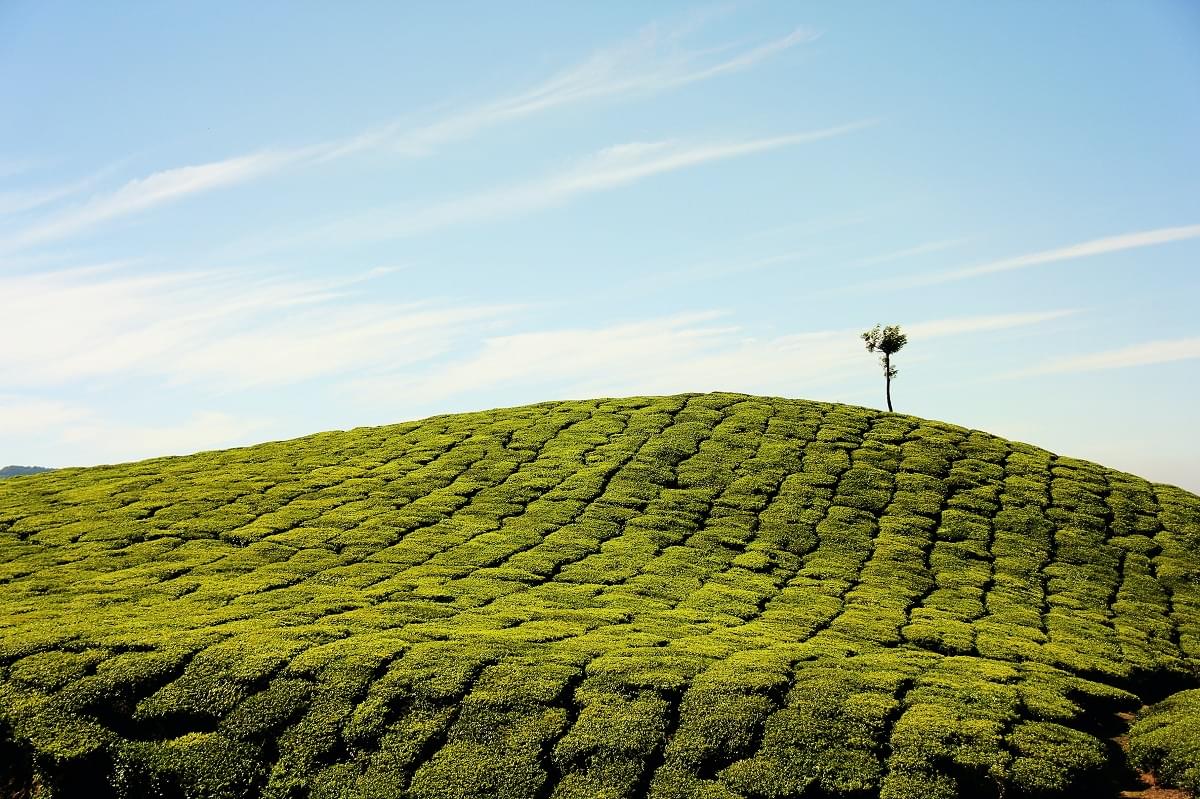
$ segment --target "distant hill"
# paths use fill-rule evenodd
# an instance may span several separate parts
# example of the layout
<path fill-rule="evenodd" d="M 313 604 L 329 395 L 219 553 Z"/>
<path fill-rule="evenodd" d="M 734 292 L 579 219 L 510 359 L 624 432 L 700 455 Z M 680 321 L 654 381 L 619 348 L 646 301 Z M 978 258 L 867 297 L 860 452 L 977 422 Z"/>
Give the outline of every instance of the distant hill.
<path fill-rule="evenodd" d="M 1159 785 L 1200 788 L 1200 496 L 952 424 L 849 406 L 728 393 L 545 403 L 116 466 L 56 470 L 40 479 L 0 482 L 0 797 L 77 797 L 611 799 L 987 799 L 1111 797 L 1140 788 L 1137 770 L 1154 771 Z"/>
<path fill-rule="evenodd" d="M 0 468 L 0 478 L 41 473 L 52 470 L 48 467 L 28 466 L 10 465 Z"/>

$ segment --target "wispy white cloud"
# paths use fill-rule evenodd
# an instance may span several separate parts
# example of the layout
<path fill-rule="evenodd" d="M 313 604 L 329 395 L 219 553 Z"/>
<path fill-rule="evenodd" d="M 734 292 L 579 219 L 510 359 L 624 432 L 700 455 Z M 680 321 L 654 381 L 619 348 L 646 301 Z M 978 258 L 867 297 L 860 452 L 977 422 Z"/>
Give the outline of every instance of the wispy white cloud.
<path fill-rule="evenodd" d="M 15 395 L 0 395 L 0 435 L 6 438 L 18 436 L 41 435 L 60 429 L 64 426 L 87 418 L 91 413 L 85 408 L 57 399 Z M 4 453 L 0 453 L 0 458 L 4 457 Z"/>
<path fill-rule="evenodd" d="M 874 121 L 868 120 L 815 131 L 730 142 L 689 144 L 671 141 L 627 143 L 604 149 L 571 168 L 536 180 L 487 191 L 423 208 L 391 207 L 330 224 L 289 240 L 308 243 L 325 240 L 362 242 L 406 237 L 463 224 L 509 217 L 561 204 L 581 195 L 613 189 L 657 175 L 710 163 L 844 135 L 874 125 Z"/>
<path fill-rule="evenodd" d="M 1070 309 L 1040 312 L 1032 312 L 952 318 L 904 325 L 905 333 L 914 341 L 931 338 L 989 331 L 1033 325 L 1077 314 L 1078 310 Z"/>
<path fill-rule="evenodd" d="M 751 68 L 796 45 L 817 38 L 817 32 L 801 28 L 767 42 L 728 55 L 728 48 L 717 48 L 721 58 L 713 58 L 713 50 L 691 50 L 678 46 L 684 29 L 666 30 L 652 24 L 628 41 L 596 51 L 589 58 L 528 89 L 458 112 L 426 125 L 414 126 L 406 122 L 395 122 L 331 144 L 321 158 L 336 158 L 376 148 L 387 148 L 406 155 L 424 155 L 449 142 L 470 137 L 483 129 L 561 107 L 604 98 L 648 96 Z"/>
<path fill-rule="evenodd" d="M 430 303 L 401 303 L 373 300 L 358 284 L 383 277 L 378 271 L 337 279 L 299 279 L 274 276 L 254 278 L 229 272 L 146 273 L 117 268 L 95 268 L 0 277 L 0 314 L 9 330 L 22 334 L 22 346 L 0 349 L 0 386 L 29 389 L 90 381 L 147 377 L 169 383 L 203 386 L 211 391 L 293 383 L 320 376 L 367 368 L 394 368 L 437 353 L 464 330 L 511 311 L 512 306 L 478 305 L 461 307 Z"/>
<path fill-rule="evenodd" d="M 1200 224 L 1156 229 L 1095 239 L 1059 248 L 1004 259 L 968 268 L 943 272 L 909 276 L 891 280 L 882 281 L 876 285 L 894 287 L 910 287 L 937 284 L 968 279 L 989 274 L 1028 268 L 1054 263 L 1192 239 L 1200 237 Z"/>
<path fill-rule="evenodd" d="M 475 353 L 423 371 L 373 376 L 350 381 L 346 390 L 370 402 L 376 399 L 402 397 L 418 411 L 437 407 L 477 392 L 515 392 L 514 401 L 564 397 L 727 389 L 763 393 L 797 394 L 863 374 L 865 362 L 856 330 L 828 330 L 761 339 L 752 338 L 739 326 L 722 322 L 726 314 L 709 311 L 587 328 L 567 328 L 488 337 Z M 1066 315 L 1071 311 L 1053 311 L 927 321 L 905 326 L 924 339 L 1036 324 Z"/>
<path fill-rule="evenodd" d="M 128 182 L 111 192 L 99 195 L 73 208 L 68 209 L 6 239 L 0 239 L 0 251 L 21 249 L 68 236 L 108 221 L 140 212 L 199 193 L 244 182 L 268 174 L 305 159 L 312 150 L 296 149 L 285 151 L 268 151 L 207 163 L 167 169 Z"/>
<path fill-rule="evenodd" d="M 180 422 L 157 424 L 132 424 L 94 417 L 86 422 L 68 425 L 61 430 L 58 439 L 76 452 L 83 452 L 83 465 L 106 462 L 119 462 L 159 456 L 191 454 L 199 451 L 248 444 L 251 435 L 269 428 L 265 420 L 241 417 L 218 411 L 196 411 Z"/>
<path fill-rule="evenodd" d="M 1029 369 L 1013 372 L 1004 377 L 1017 378 L 1042 375 L 1116 369 L 1196 359 L 1200 359 L 1200 337 L 1157 340 L 1115 349 L 1106 350 L 1087 354 L 1054 359 Z"/>
<path fill-rule="evenodd" d="M 193 412 L 181 420 L 156 423 L 140 423 L 114 419 L 95 409 L 40 395 L 0 395 L 0 461 L 5 463 L 22 461 L 46 466 L 85 465 L 183 453 L 249 443 L 248 436 L 269 429 L 269 423 L 262 419 L 242 417 L 219 411 L 203 410 Z"/>
<path fill-rule="evenodd" d="M 215 384 L 233 389 L 296 383 L 315 378 L 368 370 L 390 370 L 418 363 L 440 356 L 454 345 L 465 330 L 516 311 L 516 306 L 482 306 L 448 307 L 417 304 L 401 305 L 358 304 L 348 309 L 317 307 L 304 314 L 293 314 L 272 323 L 259 325 L 183 349 L 171 364 L 171 380 L 175 383 Z"/>
<path fill-rule="evenodd" d="M 871 266 L 911 258 L 916 256 L 939 252 L 961 246 L 966 243 L 966 239 L 952 239 L 927 242 L 911 247 L 858 259 L 855 263 L 856 266 Z"/>
<path fill-rule="evenodd" d="M 216 410 L 196 410 L 177 420 L 150 422 L 117 419 L 105 411 L 81 404 L 39 394 L 0 395 L 0 463 L 25 463 L 55 467 L 131 461 L 135 459 L 187 453 L 251 443 L 252 435 L 263 435 L 272 428 L 272 420 L 231 414 Z"/>
<path fill-rule="evenodd" d="M 427 155 L 445 143 L 470 137 L 484 129 L 556 108 L 595 99 L 646 96 L 750 68 L 775 55 L 817 35 L 801 28 L 765 43 L 730 53 L 726 50 L 690 50 L 679 46 L 680 31 L 662 33 L 657 26 L 649 26 L 631 41 L 598 51 L 584 61 L 531 88 L 448 115 L 439 120 L 422 125 L 398 121 L 343 138 L 303 147 L 260 151 L 210 162 L 169 168 L 138 178 L 0 239 L 0 252 L 13 252 L 71 236 L 101 224 L 179 200 L 192 195 L 257 179 L 296 167 L 335 160 L 368 151 L 384 149 L 412 157 Z M 53 192 L 18 192 L 0 196 L 0 213 L 31 209 L 67 196 Z"/>
<path fill-rule="evenodd" d="M 865 120 L 819 130 L 732 142 L 691 145 L 681 145 L 674 142 L 632 143 L 608 148 L 600 152 L 577 170 L 551 180 L 548 184 L 552 191 L 568 193 L 615 187 L 646 177 L 695 165 L 831 138 L 863 129 L 876 124 L 876 120 Z M 540 195 L 545 188 L 543 184 L 533 193 Z"/>
<path fill-rule="evenodd" d="M 0 217 L 25 213 L 51 204 L 86 191 L 113 170 L 109 168 L 70 183 L 56 186 L 0 191 Z"/>
<path fill-rule="evenodd" d="M 721 314 L 709 312 L 639 321 L 599 328 L 559 329 L 486 338 L 478 353 L 418 375 L 390 375 L 354 381 L 351 390 L 377 392 L 399 391 L 410 402 L 430 402 L 481 388 L 520 385 L 536 389 L 547 381 L 554 381 L 560 391 L 564 384 L 595 374 L 608 373 L 616 365 L 623 376 L 651 374 L 665 362 L 685 360 L 717 344 L 735 332 L 737 328 L 711 325 Z"/>

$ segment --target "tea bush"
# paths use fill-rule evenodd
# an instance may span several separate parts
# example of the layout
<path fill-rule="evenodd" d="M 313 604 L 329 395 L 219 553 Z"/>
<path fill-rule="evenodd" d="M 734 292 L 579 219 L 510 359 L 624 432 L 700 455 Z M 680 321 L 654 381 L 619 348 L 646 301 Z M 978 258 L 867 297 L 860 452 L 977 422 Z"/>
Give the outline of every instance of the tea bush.
<path fill-rule="evenodd" d="M 1146 710 L 1130 730 L 1129 743 L 1131 759 L 1138 767 L 1154 770 L 1167 784 L 1176 785 L 1200 794 L 1200 690 L 1190 690 L 1178 693 Z"/>

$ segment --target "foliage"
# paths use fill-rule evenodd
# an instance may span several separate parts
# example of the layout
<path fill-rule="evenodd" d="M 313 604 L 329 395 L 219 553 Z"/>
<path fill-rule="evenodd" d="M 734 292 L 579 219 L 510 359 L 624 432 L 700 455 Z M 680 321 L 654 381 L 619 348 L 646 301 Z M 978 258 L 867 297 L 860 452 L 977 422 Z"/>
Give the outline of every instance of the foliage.
<path fill-rule="evenodd" d="M 1140 768 L 1154 771 L 1165 784 L 1187 789 L 1200 795 L 1200 689 L 1180 692 L 1147 709 L 1129 731 L 1130 759 Z"/>
<path fill-rule="evenodd" d="M 1164 690 L 1200 687 L 1200 497 L 954 425 L 846 406 L 723 393 L 538 404 L 125 465 L 56 471 L 0 483 L 0 784 L 46 796 L 271 797 L 754 797 L 1064 797 L 1088 795 L 1118 766 L 1101 724 Z M 1131 760 L 1166 781 L 1196 789 L 1200 764 L 1200 693 L 1192 689 L 1153 706 L 1131 729 Z"/>
<path fill-rule="evenodd" d="M 872 329 L 861 334 L 867 350 L 872 353 L 877 352 L 881 353 L 880 363 L 883 369 L 887 388 L 887 402 L 889 411 L 893 411 L 891 399 L 890 384 L 892 379 L 898 375 L 898 370 L 892 364 L 891 358 L 897 352 L 904 347 L 907 342 L 907 335 L 903 333 L 898 325 L 892 325 L 883 327 L 876 325 Z"/>

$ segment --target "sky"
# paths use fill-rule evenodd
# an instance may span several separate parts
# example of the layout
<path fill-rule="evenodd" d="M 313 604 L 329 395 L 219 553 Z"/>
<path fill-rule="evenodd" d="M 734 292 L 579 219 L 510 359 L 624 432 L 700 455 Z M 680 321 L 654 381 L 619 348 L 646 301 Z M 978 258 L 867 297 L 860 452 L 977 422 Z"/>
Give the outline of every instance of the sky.
<path fill-rule="evenodd" d="M 552 399 L 723 390 L 884 407 L 883 372 L 858 335 L 876 323 L 900 324 L 909 336 L 892 389 L 897 411 L 969 426 L 1200 492 L 1200 8 L 1191 2 L 781 3 L 105 3 L 5 0 L 0 18 L 0 463 L 60 466 L 117 462 Z"/>

